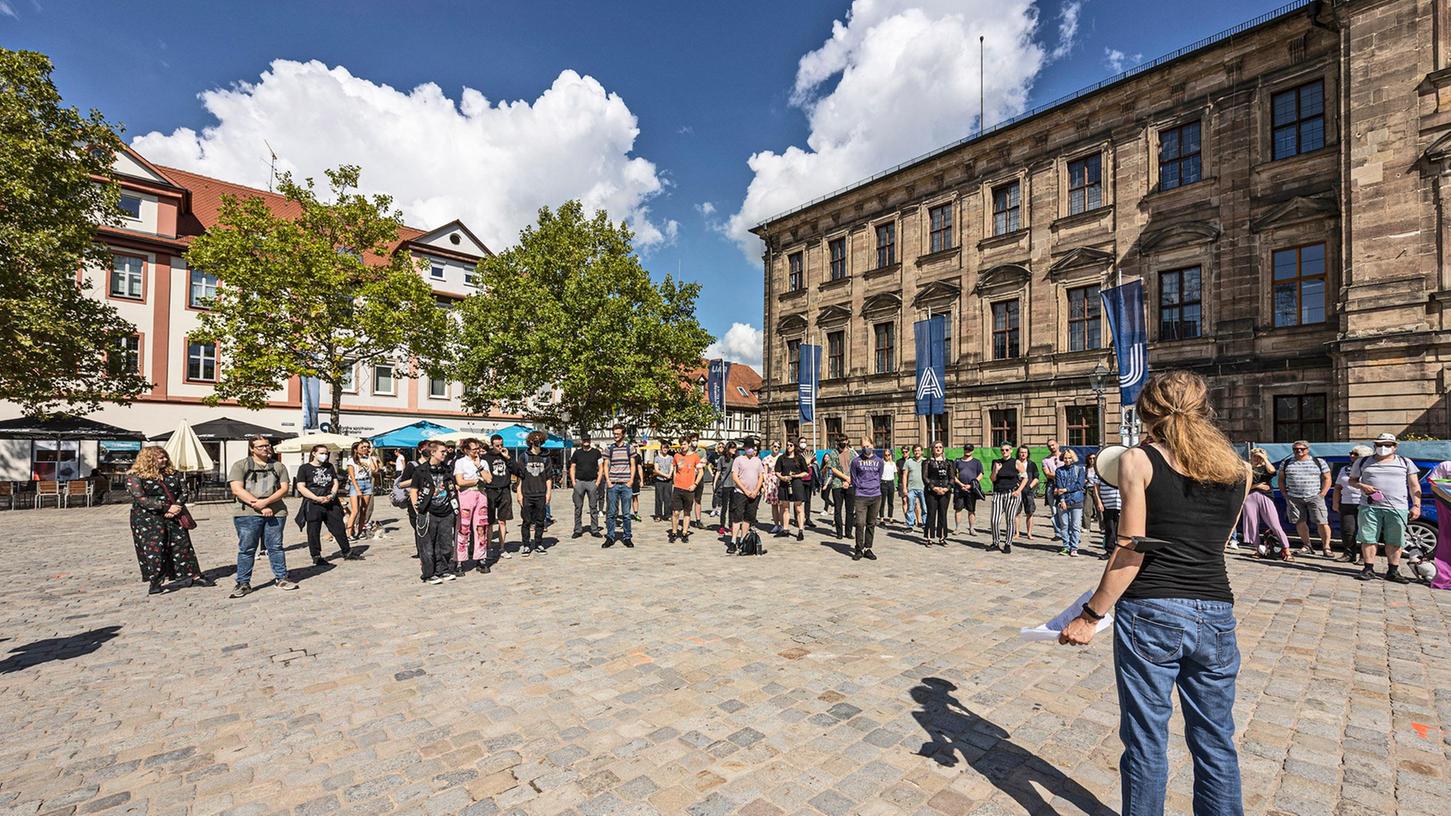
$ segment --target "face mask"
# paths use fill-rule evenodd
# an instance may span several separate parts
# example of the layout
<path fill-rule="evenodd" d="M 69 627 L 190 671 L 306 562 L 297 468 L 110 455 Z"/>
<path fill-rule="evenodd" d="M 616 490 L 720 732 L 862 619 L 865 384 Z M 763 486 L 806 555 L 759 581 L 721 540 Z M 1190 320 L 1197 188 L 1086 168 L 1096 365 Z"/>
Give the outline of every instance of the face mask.
<path fill-rule="evenodd" d="M 329 460 L 329 453 L 324 452 L 313 455 L 315 460 L 318 464 L 325 463 Z"/>
<path fill-rule="evenodd" d="M 1392 446 L 1377 446 L 1376 451 L 1379 456 L 1388 456 L 1394 453 L 1396 447 Z"/>
<path fill-rule="evenodd" d="M 869 457 L 872 452 L 872 448 L 868 447 L 863 447 L 859 449 L 859 454 L 864 457 Z"/>

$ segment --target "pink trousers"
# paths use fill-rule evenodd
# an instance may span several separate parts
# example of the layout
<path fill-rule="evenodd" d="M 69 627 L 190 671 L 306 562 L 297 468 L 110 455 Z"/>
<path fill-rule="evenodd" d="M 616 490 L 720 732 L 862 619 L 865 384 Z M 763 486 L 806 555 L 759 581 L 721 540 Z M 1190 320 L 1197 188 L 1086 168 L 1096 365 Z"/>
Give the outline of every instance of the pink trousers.
<path fill-rule="evenodd" d="M 1280 542 L 1280 548 L 1287 551 L 1290 547 L 1288 539 L 1279 519 L 1278 512 L 1271 498 L 1261 491 L 1251 490 L 1245 501 L 1241 521 L 1241 536 L 1245 545 L 1252 548 L 1258 545 L 1262 529 L 1267 529 L 1273 532 Z"/>
<path fill-rule="evenodd" d="M 1431 587 L 1437 589 L 1451 589 L 1451 505 L 1448 505 L 1438 497 L 1433 497 L 1435 502 L 1438 515 L 1437 534 L 1437 541 L 1434 558 L 1437 574 L 1436 578 L 1431 581 Z"/>
<path fill-rule="evenodd" d="M 460 490 L 459 497 L 460 508 L 456 538 L 456 551 L 455 558 L 457 565 L 472 559 L 481 561 L 486 557 L 489 538 L 489 517 L 486 498 L 482 490 L 472 489 Z M 469 548 L 472 542 L 472 556 Z"/>

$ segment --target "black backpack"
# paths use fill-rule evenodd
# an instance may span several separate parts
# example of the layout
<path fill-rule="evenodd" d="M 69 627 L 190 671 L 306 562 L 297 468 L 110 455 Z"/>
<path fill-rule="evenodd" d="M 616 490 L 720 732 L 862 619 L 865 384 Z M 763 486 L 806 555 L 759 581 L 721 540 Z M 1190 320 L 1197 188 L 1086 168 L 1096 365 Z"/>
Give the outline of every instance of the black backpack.
<path fill-rule="evenodd" d="M 761 545 L 761 540 L 757 532 L 751 528 L 740 542 L 738 546 L 738 551 L 740 555 L 764 555 L 768 551 Z"/>

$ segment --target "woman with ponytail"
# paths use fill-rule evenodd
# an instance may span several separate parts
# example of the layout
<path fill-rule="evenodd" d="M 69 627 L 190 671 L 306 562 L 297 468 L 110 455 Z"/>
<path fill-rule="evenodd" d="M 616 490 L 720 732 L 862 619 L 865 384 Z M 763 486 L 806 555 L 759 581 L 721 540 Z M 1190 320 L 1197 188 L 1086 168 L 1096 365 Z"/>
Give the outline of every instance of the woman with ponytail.
<path fill-rule="evenodd" d="M 1244 813 L 1232 713 L 1239 662 L 1231 593 L 1225 568 L 1224 545 L 1236 524 L 1249 487 L 1249 470 L 1213 422 L 1204 379 L 1189 372 L 1171 371 L 1151 376 L 1135 404 L 1145 428 L 1145 443 L 1124 452 L 1116 465 L 1122 504 L 1115 548 L 1094 594 L 1060 636 L 1060 644 L 1084 645 L 1092 641 L 1097 621 L 1114 612 L 1114 659 L 1120 708 L 1122 814 L 1129 816 L 1164 813 L 1168 772 L 1168 736 L 1174 688 L 1178 689 L 1185 720 L 1185 738 L 1194 766 L 1193 812 L 1198 815 L 1232 816 Z"/>

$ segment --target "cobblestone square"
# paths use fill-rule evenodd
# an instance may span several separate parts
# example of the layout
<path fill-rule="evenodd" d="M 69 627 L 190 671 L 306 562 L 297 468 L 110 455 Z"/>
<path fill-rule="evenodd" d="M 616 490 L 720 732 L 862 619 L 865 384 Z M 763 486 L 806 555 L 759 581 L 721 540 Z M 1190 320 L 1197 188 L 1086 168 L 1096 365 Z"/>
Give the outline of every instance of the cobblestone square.
<path fill-rule="evenodd" d="M 878 535 L 878 562 L 854 562 L 827 536 L 768 540 L 765 558 L 727 558 L 712 535 L 697 531 L 688 544 L 667 544 L 664 524 L 639 523 L 633 551 L 569 537 L 571 508 L 557 495 L 557 544 L 546 557 L 502 560 L 493 572 L 434 587 L 422 584 L 394 509 L 379 507 L 395 531 L 368 546 L 367 560 L 310 568 L 303 536 L 288 523 L 289 564 L 302 589 L 287 594 L 265 586 L 242 600 L 227 599 L 236 548 L 227 506 L 198 506 L 197 553 L 219 585 L 148 597 L 136 571 L 124 506 L 0 513 L 4 599 L 0 617 L 0 812 L 11 814 L 603 814 L 1068 814 L 1117 812 L 1117 716 L 1110 644 L 1102 637 L 1084 651 L 1020 641 L 1017 628 L 1042 622 L 1096 581 L 1102 562 L 1058 557 L 1043 535 L 1007 556 L 983 551 L 983 536 L 928 549 L 891 531 Z M 1314 557 L 1284 565 L 1234 558 L 1231 564 L 1243 661 L 1236 711 L 1247 811 L 1256 814 L 1441 814 L 1451 774 L 1451 592 L 1350 579 L 1351 568 Z M 1192 777 L 1176 714 L 1169 812 L 1188 813 Z"/>

